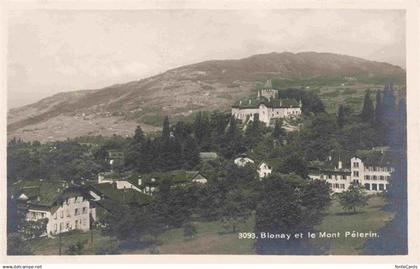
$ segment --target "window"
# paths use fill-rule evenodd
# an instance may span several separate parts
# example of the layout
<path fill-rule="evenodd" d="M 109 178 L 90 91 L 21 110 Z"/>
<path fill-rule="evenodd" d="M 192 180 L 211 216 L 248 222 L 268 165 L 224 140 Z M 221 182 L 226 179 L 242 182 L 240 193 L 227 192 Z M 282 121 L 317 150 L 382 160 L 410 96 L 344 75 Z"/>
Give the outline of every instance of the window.
<path fill-rule="evenodd" d="M 69 229 L 70 226 L 69 223 L 66 223 L 66 229 Z"/>
<path fill-rule="evenodd" d="M 384 184 L 379 184 L 379 190 L 383 191 L 384 189 Z"/>
<path fill-rule="evenodd" d="M 377 184 L 372 184 L 372 190 L 376 191 L 377 189 Z"/>
<path fill-rule="evenodd" d="M 353 171 L 353 176 L 358 177 L 359 176 L 359 172 L 357 171 Z"/>
<path fill-rule="evenodd" d="M 79 211 L 77 207 L 75 210 L 75 215 L 79 215 Z"/>
<path fill-rule="evenodd" d="M 359 163 L 358 162 L 354 162 L 353 165 L 354 168 L 359 168 Z"/>
<path fill-rule="evenodd" d="M 373 180 L 376 180 L 377 178 L 377 176 L 375 174 L 373 177 Z"/>
<path fill-rule="evenodd" d="M 366 175 L 365 178 L 366 180 L 370 180 L 370 176 L 368 175 Z"/>
<path fill-rule="evenodd" d="M 328 175 L 328 179 L 332 179 L 332 175 Z"/>
<path fill-rule="evenodd" d="M 82 214 L 86 214 L 87 212 L 87 208 L 85 207 L 83 207 Z"/>
<path fill-rule="evenodd" d="M 341 188 L 341 189 L 345 189 L 345 184 L 340 184 Z"/>
<path fill-rule="evenodd" d="M 364 185 L 366 190 L 370 190 L 370 185 L 371 184 L 367 183 Z"/>
<path fill-rule="evenodd" d="M 56 234 L 57 230 L 57 224 L 54 224 L 54 231 Z"/>
<path fill-rule="evenodd" d="M 384 180 L 384 176 L 381 175 L 380 178 L 380 180 Z"/>
<path fill-rule="evenodd" d="M 64 211 L 61 211 L 60 213 L 60 217 L 63 218 L 64 218 Z"/>

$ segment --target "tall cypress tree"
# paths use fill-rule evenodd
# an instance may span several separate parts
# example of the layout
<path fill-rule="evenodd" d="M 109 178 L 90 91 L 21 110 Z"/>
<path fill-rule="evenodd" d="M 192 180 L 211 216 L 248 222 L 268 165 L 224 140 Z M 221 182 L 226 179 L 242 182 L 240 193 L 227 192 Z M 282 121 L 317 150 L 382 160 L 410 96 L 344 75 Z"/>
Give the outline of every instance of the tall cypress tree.
<path fill-rule="evenodd" d="M 193 137 L 189 136 L 186 140 L 184 149 L 183 153 L 185 162 L 184 166 L 188 169 L 194 168 L 195 166 L 199 164 L 200 160 L 199 151 L 198 145 Z"/>
<path fill-rule="evenodd" d="M 384 111 L 383 97 L 380 91 L 377 91 L 376 96 L 375 114 L 375 121 L 378 125 L 379 124 L 383 123 L 383 115 Z"/>
<path fill-rule="evenodd" d="M 162 137 L 165 140 L 169 139 L 170 135 L 170 131 L 169 120 L 168 116 L 165 116 L 163 124 Z"/>
<path fill-rule="evenodd" d="M 145 138 L 144 133 L 141 127 L 139 126 L 138 125 L 135 131 L 134 136 L 133 138 L 135 143 L 142 144 L 145 142 Z"/>
<path fill-rule="evenodd" d="M 373 120 L 374 118 L 374 110 L 373 103 L 370 97 L 370 92 L 371 91 L 367 90 L 365 95 L 364 100 L 362 111 L 360 115 L 361 119 L 366 122 L 369 122 Z"/>
<path fill-rule="evenodd" d="M 282 130 L 283 120 L 281 119 L 277 119 L 279 120 L 276 120 L 274 129 L 272 135 L 275 139 L 280 139 L 280 138 L 284 133 L 283 128 Z"/>
<path fill-rule="evenodd" d="M 340 105 L 338 109 L 337 116 L 337 124 L 340 129 L 344 126 L 345 120 L 345 115 L 344 106 L 342 105 Z"/>

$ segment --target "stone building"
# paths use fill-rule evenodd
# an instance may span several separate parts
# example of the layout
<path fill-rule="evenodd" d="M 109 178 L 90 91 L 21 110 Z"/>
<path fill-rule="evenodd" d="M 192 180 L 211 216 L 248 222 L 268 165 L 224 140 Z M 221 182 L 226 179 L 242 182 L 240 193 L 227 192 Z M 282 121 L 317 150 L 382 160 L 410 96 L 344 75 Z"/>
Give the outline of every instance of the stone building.
<path fill-rule="evenodd" d="M 96 209 L 90 201 L 90 196 L 82 187 L 74 185 L 69 187 L 68 183 L 61 181 L 47 182 L 42 180 L 36 181 L 31 181 L 19 182 L 16 187 L 16 201 L 18 206 L 18 210 L 23 213 L 25 221 L 30 221 L 47 220 L 46 230 L 43 236 L 51 236 L 74 230 L 89 231 L 92 220 L 96 220 Z"/>
<path fill-rule="evenodd" d="M 276 119 L 285 118 L 293 118 L 300 117 L 302 112 L 302 103 L 292 99 L 282 99 L 278 98 L 278 91 L 271 88 L 271 82 L 267 82 L 266 86 L 269 88 L 260 89 L 256 98 L 250 98 L 247 100 L 241 100 L 232 106 L 232 115 L 237 119 L 245 123 L 254 120 L 255 115 L 258 115 L 258 120 L 269 126 L 273 126 Z"/>

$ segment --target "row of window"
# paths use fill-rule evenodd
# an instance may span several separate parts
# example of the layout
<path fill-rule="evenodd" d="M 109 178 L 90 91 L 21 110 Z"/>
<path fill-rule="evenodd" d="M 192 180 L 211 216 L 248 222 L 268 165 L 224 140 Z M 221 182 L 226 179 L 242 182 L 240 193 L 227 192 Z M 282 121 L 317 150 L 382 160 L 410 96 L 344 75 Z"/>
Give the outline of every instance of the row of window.
<path fill-rule="evenodd" d="M 389 184 L 371 184 L 367 183 L 365 184 L 364 185 L 366 190 L 379 191 L 377 190 L 382 191 L 387 189 L 387 185 Z"/>
<path fill-rule="evenodd" d="M 74 226 L 69 222 L 63 223 L 62 221 L 59 225 L 59 229 L 58 231 L 58 226 L 56 222 L 54 225 L 54 233 L 60 232 L 61 231 L 74 229 L 78 229 L 82 227 L 86 227 L 87 225 L 87 220 L 85 219 L 81 220 L 75 220 L 74 225 Z M 64 225 L 65 223 L 65 227 Z"/>
<path fill-rule="evenodd" d="M 372 176 L 366 175 L 365 178 L 367 180 L 378 180 L 376 179 L 383 180 L 390 180 L 390 176 L 384 176 L 382 175 L 378 176 L 374 175 Z"/>
<path fill-rule="evenodd" d="M 323 179 L 334 179 L 338 180 L 339 179 L 346 180 L 347 178 L 347 176 L 343 175 L 321 175 L 320 178 Z"/>
<path fill-rule="evenodd" d="M 40 212 L 30 212 L 30 215 L 31 219 L 39 219 L 44 218 L 46 217 L 46 213 Z"/>
<path fill-rule="evenodd" d="M 79 199 L 79 197 L 75 197 L 74 199 L 74 203 L 80 203 L 85 201 L 86 200 L 85 197 L 81 196 Z M 72 198 L 68 198 L 63 202 L 63 206 L 65 205 L 69 205 L 70 203 L 70 199 Z"/>
<path fill-rule="evenodd" d="M 377 167 L 373 166 L 375 167 L 365 167 L 365 171 L 382 172 L 392 172 L 392 168 L 384 167 Z M 359 168 L 359 162 L 353 162 L 353 168 Z"/>
<path fill-rule="evenodd" d="M 345 184 L 333 183 L 334 184 L 330 183 L 329 182 L 329 186 L 334 189 L 345 189 Z"/>
<path fill-rule="evenodd" d="M 369 167 L 364 170 L 370 171 L 379 172 L 392 172 L 392 168 L 384 167 Z"/>
<path fill-rule="evenodd" d="M 74 211 L 74 215 L 76 216 L 82 214 L 87 214 L 87 207 L 83 207 L 81 211 L 80 208 L 76 208 Z M 66 215 L 66 217 L 70 217 L 71 215 L 71 214 L 70 210 L 66 209 L 64 213 L 64 210 L 60 211 L 60 218 L 64 218 L 64 215 Z M 57 212 L 55 212 L 53 216 L 54 216 L 54 219 L 57 219 Z M 67 214 L 64 214 L 65 213 Z"/>

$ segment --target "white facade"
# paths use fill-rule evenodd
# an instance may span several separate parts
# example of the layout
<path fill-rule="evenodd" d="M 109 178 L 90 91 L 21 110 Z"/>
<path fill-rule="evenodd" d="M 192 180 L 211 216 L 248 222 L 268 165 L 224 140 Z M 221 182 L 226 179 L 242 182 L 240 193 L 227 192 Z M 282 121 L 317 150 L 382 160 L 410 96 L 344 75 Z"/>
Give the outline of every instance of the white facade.
<path fill-rule="evenodd" d="M 46 235 L 53 235 L 74 230 L 88 231 L 90 228 L 90 215 L 95 221 L 96 217 L 96 208 L 90 208 L 90 203 L 82 196 L 74 196 L 66 199 L 58 208 L 56 207 L 50 210 L 29 209 L 25 219 L 28 221 L 36 221 L 42 219 L 48 219 L 46 230 Z"/>
<path fill-rule="evenodd" d="M 131 183 L 127 181 L 121 180 L 117 180 L 119 181 L 114 181 L 115 185 L 116 183 L 116 188 L 119 189 L 131 189 L 135 190 L 139 192 L 141 192 L 141 190 Z"/>
<path fill-rule="evenodd" d="M 379 193 L 388 189 L 389 182 L 391 175 L 394 170 L 390 167 L 382 166 L 366 166 L 361 159 L 357 157 L 353 157 L 351 160 L 351 169 L 349 170 L 341 169 L 341 165 L 339 165 L 340 169 L 330 169 L 332 170 L 324 169 L 325 170 L 320 169 L 320 172 L 316 174 L 309 174 L 309 177 L 313 180 L 318 179 L 327 181 L 334 192 L 342 192 L 348 189 L 351 183 L 354 182 L 359 184 L 364 187 L 365 191 L 369 194 Z"/>
<path fill-rule="evenodd" d="M 261 103 L 258 108 L 244 108 L 232 107 L 232 114 L 235 118 L 240 120 L 243 122 L 249 120 L 253 121 L 255 113 L 259 115 L 259 121 L 264 122 L 268 127 L 272 119 L 299 117 L 301 114 L 301 107 L 285 107 L 275 108 L 267 107 L 265 104 Z"/>
<path fill-rule="evenodd" d="M 333 192 L 339 193 L 344 191 L 347 190 L 351 183 L 351 179 L 350 172 L 345 172 L 341 170 L 321 170 L 319 174 L 309 174 L 310 179 L 315 180 L 323 180 L 327 182 Z"/>
<path fill-rule="evenodd" d="M 394 170 L 393 168 L 384 166 L 373 166 L 365 165 L 361 159 L 354 156 L 351 160 L 351 175 L 352 181 L 359 183 L 363 186 L 368 193 L 376 193 L 381 192 L 388 189 L 389 182 L 391 175 Z"/>
<path fill-rule="evenodd" d="M 270 175 L 272 172 L 272 170 L 269 165 L 264 162 L 262 162 L 259 166 L 257 171 L 259 176 L 260 181 L 261 180 L 266 177 Z"/>
<path fill-rule="evenodd" d="M 254 161 L 252 159 L 245 157 L 239 157 L 235 159 L 234 162 L 237 166 L 242 167 L 243 167 L 248 164 L 254 164 Z"/>

